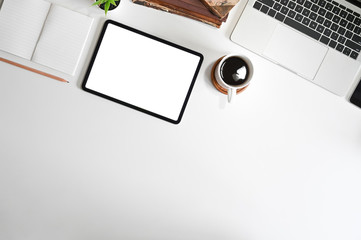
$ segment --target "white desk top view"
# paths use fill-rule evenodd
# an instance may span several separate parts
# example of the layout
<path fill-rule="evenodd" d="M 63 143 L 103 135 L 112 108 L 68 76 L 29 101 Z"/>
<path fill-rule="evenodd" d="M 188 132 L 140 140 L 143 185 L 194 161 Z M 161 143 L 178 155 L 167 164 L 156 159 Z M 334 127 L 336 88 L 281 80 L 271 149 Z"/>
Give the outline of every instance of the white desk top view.
<path fill-rule="evenodd" d="M 202 53 L 204 60 L 181 123 L 175 125 L 80 90 L 82 79 L 103 21 L 103 12 L 92 6 L 90 0 L 63 0 L 54 2 L 95 18 L 84 56 L 75 75 L 71 77 L 57 72 L 51 72 L 67 79 L 70 83 L 64 83 L 0 62 L 0 240 L 99 240 L 144 240 L 194 239 L 211 240 L 357 240 L 361 239 L 361 110 L 346 101 L 232 43 L 228 38 L 242 10 L 243 2 L 233 9 L 227 22 L 219 29 L 182 17 L 148 8 L 123 0 L 118 8 L 108 14 L 109 18 L 167 40 Z M 253 79 L 247 90 L 240 94 L 232 105 L 227 103 L 227 98 L 213 88 L 210 78 L 211 67 L 216 60 L 227 53 L 242 53 L 251 60 L 255 69 Z M 0 56 L 23 64 L 28 63 L 1 51 Z M 44 67 L 31 63 L 27 65 L 46 71 Z"/>

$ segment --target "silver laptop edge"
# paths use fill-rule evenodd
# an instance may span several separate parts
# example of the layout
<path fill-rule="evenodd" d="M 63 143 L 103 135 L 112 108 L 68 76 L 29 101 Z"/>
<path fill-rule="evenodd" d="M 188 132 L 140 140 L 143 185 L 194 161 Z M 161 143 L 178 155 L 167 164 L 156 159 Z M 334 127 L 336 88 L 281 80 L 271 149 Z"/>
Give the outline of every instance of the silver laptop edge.
<path fill-rule="evenodd" d="M 232 41 L 253 52 L 279 65 L 312 82 L 337 95 L 349 98 L 352 90 L 356 87 L 358 81 L 361 77 L 361 53 L 356 60 L 344 54 L 315 40 L 256 9 L 253 6 L 256 0 L 249 0 L 236 25 L 231 36 Z M 360 9 L 344 1 L 338 1 L 343 5 L 357 12 L 361 12 Z"/>

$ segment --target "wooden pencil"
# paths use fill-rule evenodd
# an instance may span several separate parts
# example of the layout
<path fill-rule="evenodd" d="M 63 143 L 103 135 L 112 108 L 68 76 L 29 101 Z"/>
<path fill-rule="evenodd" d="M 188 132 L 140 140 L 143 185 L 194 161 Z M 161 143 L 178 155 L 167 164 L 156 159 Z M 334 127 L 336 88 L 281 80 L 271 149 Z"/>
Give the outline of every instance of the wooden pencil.
<path fill-rule="evenodd" d="M 43 72 L 33 68 L 28 67 L 12 61 L 5 59 L 0 57 L 0 61 L 16 66 L 32 72 L 48 77 L 59 81 L 69 83 L 68 81 L 56 76 Z"/>

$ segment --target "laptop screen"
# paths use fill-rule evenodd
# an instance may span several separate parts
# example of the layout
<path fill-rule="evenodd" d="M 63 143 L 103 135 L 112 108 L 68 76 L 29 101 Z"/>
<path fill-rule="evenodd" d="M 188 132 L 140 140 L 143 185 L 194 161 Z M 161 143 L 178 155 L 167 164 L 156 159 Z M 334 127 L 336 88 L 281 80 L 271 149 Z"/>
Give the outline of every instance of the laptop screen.
<path fill-rule="evenodd" d="M 361 8 L 361 0 L 346 0 L 346 1 L 351 3 L 355 5 L 356 6 Z"/>

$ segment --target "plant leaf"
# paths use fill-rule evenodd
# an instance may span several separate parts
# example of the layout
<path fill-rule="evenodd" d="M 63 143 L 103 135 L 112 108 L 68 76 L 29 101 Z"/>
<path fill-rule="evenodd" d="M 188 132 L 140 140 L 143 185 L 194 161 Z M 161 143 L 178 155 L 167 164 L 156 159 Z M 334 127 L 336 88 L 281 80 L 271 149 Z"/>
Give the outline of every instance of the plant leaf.
<path fill-rule="evenodd" d="M 109 0 L 109 1 L 112 5 L 116 6 L 115 0 Z"/>
<path fill-rule="evenodd" d="M 100 5 L 100 4 L 104 3 L 105 0 L 100 0 L 96 1 L 96 2 L 92 4 L 92 6 L 96 5 Z"/>
<path fill-rule="evenodd" d="M 107 15 L 108 9 L 109 11 L 110 3 L 108 0 L 105 4 L 104 8 L 105 12 L 105 15 Z"/>

